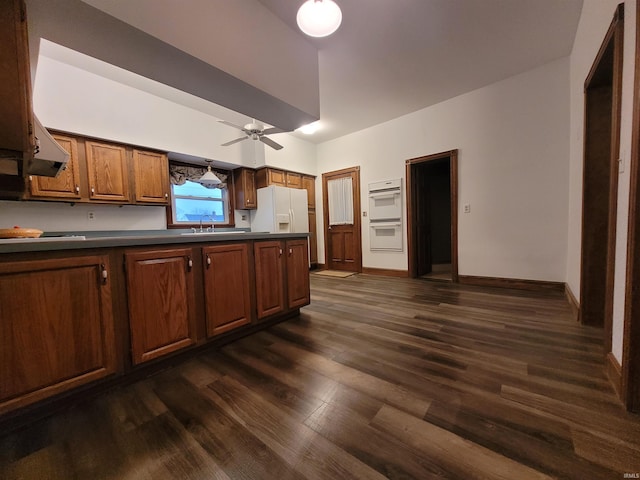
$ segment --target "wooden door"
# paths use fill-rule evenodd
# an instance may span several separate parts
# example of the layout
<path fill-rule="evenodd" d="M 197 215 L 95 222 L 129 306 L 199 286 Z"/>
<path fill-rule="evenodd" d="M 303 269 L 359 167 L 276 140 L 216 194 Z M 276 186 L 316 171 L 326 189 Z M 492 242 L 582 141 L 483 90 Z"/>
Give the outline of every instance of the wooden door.
<path fill-rule="evenodd" d="M 250 323 L 251 319 L 251 309 L 248 254 L 247 244 L 217 245 L 203 248 L 205 304 L 207 331 L 207 336 L 211 337 Z"/>
<path fill-rule="evenodd" d="M 325 259 L 327 268 L 334 270 L 340 270 L 358 272 L 362 271 L 361 223 L 360 217 L 361 213 L 360 206 L 360 185 L 359 166 L 323 174 L 323 193 L 325 240 Z M 329 210 L 328 182 L 340 178 L 351 178 L 353 197 L 353 224 L 339 225 L 330 225 Z"/>
<path fill-rule="evenodd" d="M 125 254 L 132 356 L 133 365 L 145 362 L 192 345 L 196 342 L 195 317 L 195 299 L 193 290 L 192 253 L 191 248 L 133 252 Z"/>
<path fill-rule="evenodd" d="M 0 414 L 104 377 L 116 371 L 116 362 L 109 265 L 108 256 L 85 256 L 59 259 L 0 263 Z"/>
<path fill-rule="evenodd" d="M 283 243 L 279 241 L 259 241 L 254 244 L 255 269 L 256 279 L 256 289 L 257 317 L 261 319 L 285 310 L 283 263 Z"/>
<path fill-rule="evenodd" d="M 117 145 L 97 142 L 93 141 L 85 141 L 89 194 L 91 200 L 122 202 L 126 202 L 130 201 L 127 169 L 127 159 L 125 147 Z"/>
<path fill-rule="evenodd" d="M 70 156 L 64 170 L 60 171 L 57 177 L 30 176 L 30 193 L 31 197 L 37 197 L 59 199 L 80 199 L 81 195 L 80 188 L 80 178 L 77 145 L 77 139 L 73 137 L 56 134 L 51 135 L 61 147 L 65 149 Z"/>
<path fill-rule="evenodd" d="M 169 203 L 169 171 L 167 155 L 162 153 L 144 151 L 133 149 L 133 166 L 135 186 L 135 198 L 136 202 L 166 205 Z"/>
<path fill-rule="evenodd" d="M 286 243 L 287 261 L 286 259 L 287 273 L 288 307 L 292 309 L 310 304 L 309 264 L 308 249 L 308 242 L 303 238 L 302 240 L 288 240 Z"/>

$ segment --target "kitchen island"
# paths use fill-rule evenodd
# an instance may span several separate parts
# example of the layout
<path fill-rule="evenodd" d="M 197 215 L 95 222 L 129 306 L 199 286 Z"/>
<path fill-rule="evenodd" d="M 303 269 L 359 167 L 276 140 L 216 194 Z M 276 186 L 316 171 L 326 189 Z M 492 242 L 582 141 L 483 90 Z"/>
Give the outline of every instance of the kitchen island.
<path fill-rule="evenodd" d="M 200 349 L 212 348 L 298 314 L 301 307 L 309 303 L 308 234 L 275 234 L 233 231 L 208 233 L 158 232 L 86 233 L 74 237 L 0 242 L 0 421 L 52 405 L 150 373 Z"/>

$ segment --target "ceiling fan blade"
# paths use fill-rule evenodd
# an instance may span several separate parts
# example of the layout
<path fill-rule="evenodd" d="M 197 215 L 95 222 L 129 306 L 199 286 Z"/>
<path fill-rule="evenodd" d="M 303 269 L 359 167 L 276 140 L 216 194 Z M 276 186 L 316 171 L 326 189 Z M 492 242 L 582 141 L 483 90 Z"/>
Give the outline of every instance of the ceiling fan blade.
<path fill-rule="evenodd" d="M 283 146 L 270 139 L 269 138 L 264 136 L 260 136 L 259 140 L 269 146 L 277 150 L 279 150 L 283 148 Z"/>
<path fill-rule="evenodd" d="M 234 140 L 221 144 L 221 146 L 228 146 L 239 142 L 247 139 L 249 137 L 241 137 L 243 138 L 238 138 Z"/>
<path fill-rule="evenodd" d="M 266 135 L 278 133 L 283 133 L 286 131 L 285 130 L 275 127 L 269 127 L 271 128 L 264 129 L 262 133 L 264 135 Z"/>
<path fill-rule="evenodd" d="M 218 120 L 218 122 L 235 128 L 240 130 L 244 131 L 244 129 L 243 127 L 224 120 Z"/>

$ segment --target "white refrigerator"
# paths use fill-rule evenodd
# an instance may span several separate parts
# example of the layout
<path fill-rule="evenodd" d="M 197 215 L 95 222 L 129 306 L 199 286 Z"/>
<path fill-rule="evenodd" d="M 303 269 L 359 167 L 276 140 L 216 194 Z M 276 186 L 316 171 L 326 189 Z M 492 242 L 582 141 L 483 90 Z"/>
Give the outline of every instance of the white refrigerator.
<path fill-rule="evenodd" d="M 257 189 L 257 209 L 251 212 L 251 231 L 256 232 L 283 233 L 309 233 L 307 192 L 303 189 L 296 189 L 277 186 L 269 186 Z"/>

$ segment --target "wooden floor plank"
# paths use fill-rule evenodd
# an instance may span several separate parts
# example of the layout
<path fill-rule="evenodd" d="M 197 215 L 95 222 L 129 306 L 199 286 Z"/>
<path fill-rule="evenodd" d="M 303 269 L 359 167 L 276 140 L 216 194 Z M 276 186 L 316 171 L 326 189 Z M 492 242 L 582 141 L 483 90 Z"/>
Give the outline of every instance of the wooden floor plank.
<path fill-rule="evenodd" d="M 577 325 L 568 302 L 560 292 L 522 291 L 358 274 L 345 279 L 311 276 L 311 303 L 294 318 L 213 351 L 204 351 L 154 376 L 117 389 L 0 436 L 0 479 L 162 480 L 187 479 L 305 479 L 512 478 L 607 479 L 640 472 L 640 416 L 624 412 L 604 372 L 602 329 Z"/>

